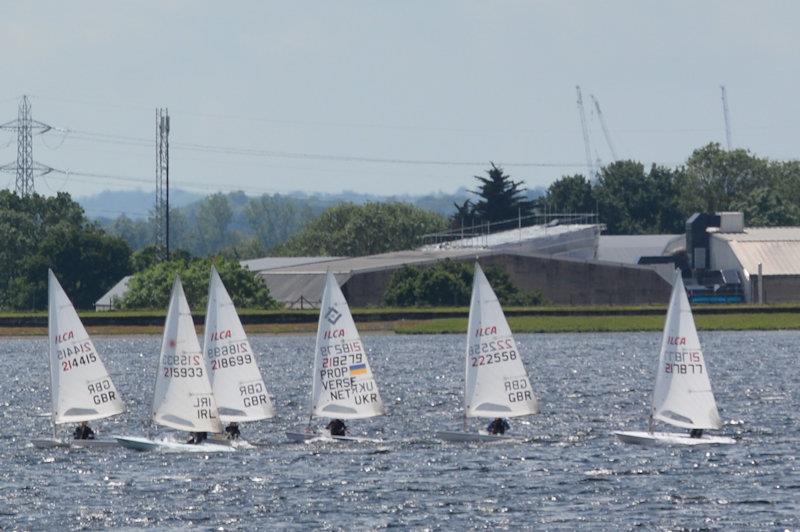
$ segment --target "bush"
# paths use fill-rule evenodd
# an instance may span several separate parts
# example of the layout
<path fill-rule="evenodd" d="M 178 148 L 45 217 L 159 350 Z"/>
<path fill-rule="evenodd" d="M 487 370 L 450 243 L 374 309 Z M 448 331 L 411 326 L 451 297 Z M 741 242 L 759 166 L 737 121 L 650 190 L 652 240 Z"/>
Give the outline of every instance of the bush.
<path fill-rule="evenodd" d="M 447 259 L 428 267 L 405 266 L 393 274 L 383 299 L 387 305 L 404 307 L 417 306 L 469 306 L 471 296 L 473 269 L 469 264 Z M 502 305 L 529 306 L 542 305 L 545 301 L 541 293 L 525 293 L 514 286 L 506 272 L 497 266 L 490 266 L 483 270 Z"/>
<path fill-rule="evenodd" d="M 121 309 L 162 309 L 168 307 L 171 288 L 176 274 L 180 276 L 186 296 L 191 308 L 205 311 L 210 273 L 212 262 L 215 266 L 237 308 L 253 308 L 266 309 L 278 307 L 276 301 L 270 296 L 268 288 L 256 274 L 242 267 L 234 260 L 219 258 L 213 261 L 209 259 L 179 259 L 158 263 L 134 274 L 129 283 L 128 291 L 119 303 Z"/>

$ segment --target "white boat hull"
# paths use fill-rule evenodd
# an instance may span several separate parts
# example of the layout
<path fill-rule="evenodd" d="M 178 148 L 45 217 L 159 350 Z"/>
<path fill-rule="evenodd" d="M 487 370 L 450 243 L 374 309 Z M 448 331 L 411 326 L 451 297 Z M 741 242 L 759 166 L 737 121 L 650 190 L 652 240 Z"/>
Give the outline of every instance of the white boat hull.
<path fill-rule="evenodd" d="M 688 434 L 678 433 L 635 431 L 615 431 L 614 434 L 624 443 L 652 446 L 659 445 L 683 445 L 687 446 L 708 445 L 720 445 L 735 444 L 737 441 L 732 438 L 724 436 L 704 435 L 700 438 L 691 438 Z"/>
<path fill-rule="evenodd" d="M 102 439 L 72 440 L 64 440 L 49 438 L 39 438 L 31 440 L 34 447 L 42 449 L 55 448 L 104 448 L 115 447 L 119 444 L 115 438 Z"/>
<path fill-rule="evenodd" d="M 332 436 L 326 431 L 317 432 L 297 431 L 287 431 L 286 434 L 290 441 L 298 443 L 303 443 L 313 441 L 337 441 L 363 443 L 382 443 L 382 440 L 378 439 L 352 436 Z"/>
<path fill-rule="evenodd" d="M 453 431 L 439 431 L 434 433 L 434 437 L 441 440 L 449 442 L 519 442 L 524 441 L 524 438 L 502 435 L 494 435 L 486 433 L 465 432 Z"/>
<path fill-rule="evenodd" d="M 146 438 L 130 436 L 117 436 L 116 439 L 121 446 L 138 451 L 152 451 L 154 450 L 166 452 L 232 452 L 237 449 L 231 445 L 207 441 L 199 444 L 192 444 L 160 440 L 153 440 Z"/>

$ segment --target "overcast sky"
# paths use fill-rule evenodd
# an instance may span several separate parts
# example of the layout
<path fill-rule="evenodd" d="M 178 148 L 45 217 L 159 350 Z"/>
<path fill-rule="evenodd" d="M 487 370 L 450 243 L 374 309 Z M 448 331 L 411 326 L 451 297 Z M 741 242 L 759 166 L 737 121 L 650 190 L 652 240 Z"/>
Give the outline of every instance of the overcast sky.
<path fill-rule="evenodd" d="M 435 1 L 305 1 L 201 2 L 194 0 L 139 2 L 4 2 L 0 26 L 3 73 L 0 89 L 0 123 L 16 118 L 19 96 L 31 95 L 34 118 L 62 129 L 35 139 L 34 159 L 72 174 L 53 173 L 35 184 L 45 195 L 61 189 L 79 196 L 107 189 L 154 188 L 154 108 L 168 106 L 172 120 L 171 178 L 173 186 L 201 191 L 242 190 L 248 193 L 351 190 L 382 194 L 454 191 L 494 161 L 529 186 L 545 186 L 565 173 L 587 172 L 574 85 L 583 87 L 593 154 L 607 164 L 612 158 L 588 94 L 597 96 L 619 157 L 673 165 L 682 164 L 693 149 L 711 141 L 726 143 L 719 85 L 727 86 L 734 145 L 777 160 L 798 158 L 800 51 L 800 1 Z M 16 160 L 16 133 L 0 130 L 0 165 Z M 14 175 L 0 173 L 0 187 L 13 187 Z"/>

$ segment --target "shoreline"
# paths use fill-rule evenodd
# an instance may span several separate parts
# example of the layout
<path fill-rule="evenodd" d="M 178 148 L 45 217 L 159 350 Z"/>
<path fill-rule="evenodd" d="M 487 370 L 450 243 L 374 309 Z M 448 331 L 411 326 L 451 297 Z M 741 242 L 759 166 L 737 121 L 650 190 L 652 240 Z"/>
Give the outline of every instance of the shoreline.
<path fill-rule="evenodd" d="M 513 333 L 653 332 L 663 330 L 665 315 L 664 308 L 648 307 L 627 309 L 511 309 L 506 313 Z M 370 310 L 352 313 L 359 331 L 365 334 L 463 334 L 467 327 L 467 309 L 426 310 L 405 312 Z M 800 330 L 800 308 L 791 307 L 735 308 L 700 308 L 694 315 L 697 328 L 702 331 L 715 330 L 739 331 L 750 330 Z M 90 335 L 129 335 L 133 334 L 160 335 L 163 331 L 163 315 L 152 313 L 117 315 L 110 313 L 94 313 L 81 317 Z M 242 314 L 242 321 L 247 334 L 291 334 L 312 335 L 316 333 L 318 318 L 316 312 L 301 311 L 296 313 Z M 5 315 L 0 316 L 0 337 L 47 336 L 47 315 Z M 203 316 L 198 314 L 195 318 L 196 331 L 201 335 L 203 326 Z"/>

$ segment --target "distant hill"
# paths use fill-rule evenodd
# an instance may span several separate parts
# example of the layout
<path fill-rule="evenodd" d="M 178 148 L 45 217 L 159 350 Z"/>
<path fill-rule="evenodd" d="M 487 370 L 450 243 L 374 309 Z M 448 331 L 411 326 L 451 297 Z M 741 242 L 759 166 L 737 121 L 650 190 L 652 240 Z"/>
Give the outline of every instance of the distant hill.
<path fill-rule="evenodd" d="M 90 219 L 104 218 L 109 219 L 114 219 L 123 214 L 132 219 L 147 219 L 155 201 L 155 191 L 127 190 L 125 191 L 104 191 L 94 195 L 82 197 L 76 197 L 75 200 L 83 207 L 86 214 Z M 202 199 L 206 195 L 178 189 L 170 189 L 170 206 L 182 207 Z"/>
<path fill-rule="evenodd" d="M 294 192 L 281 195 L 292 198 L 304 200 L 305 204 L 312 205 L 315 212 L 319 212 L 331 206 L 344 202 L 351 202 L 359 204 L 370 202 L 398 201 L 412 204 L 448 217 L 454 212 L 454 203 L 460 203 L 473 196 L 466 187 L 461 187 L 452 193 L 439 192 L 422 195 L 393 195 L 385 196 L 348 191 L 337 193 L 316 193 Z M 88 218 L 112 220 L 123 214 L 132 220 L 147 219 L 154 203 L 154 191 L 129 190 L 127 191 L 104 191 L 95 195 L 74 198 L 83 206 Z M 187 207 L 190 212 L 194 210 L 196 206 L 207 195 L 173 188 L 170 192 L 170 202 L 173 207 Z M 240 192 L 228 194 L 230 199 L 237 199 L 232 206 L 237 212 L 249 197 Z M 533 199 L 544 194 L 545 188 L 536 187 L 528 190 L 528 196 Z"/>
<path fill-rule="evenodd" d="M 173 190 L 170 197 L 173 216 L 170 227 L 172 247 L 183 249 L 194 255 L 203 256 L 231 249 L 238 258 L 248 258 L 261 256 L 299 231 L 304 225 L 330 207 L 347 202 L 362 204 L 369 202 L 404 202 L 449 217 L 456 211 L 455 206 L 475 197 L 464 187 L 452 193 L 439 192 L 425 195 L 403 195 L 383 196 L 347 191 L 335 194 L 325 193 L 312 194 L 299 192 L 284 194 L 249 196 L 240 191 L 216 195 L 217 200 L 221 195 L 227 205 L 229 216 L 221 226 L 213 217 L 225 215 L 218 208 L 210 207 L 211 195 L 202 195 L 181 190 Z M 135 251 L 152 242 L 154 231 L 149 215 L 154 201 L 153 193 L 141 191 L 113 192 L 108 191 L 89 197 L 77 198 L 89 218 L 96 221 L 109 232 L 124 238 Z M 545 190 L 539 188 L 527 191 L 530 198 L 541 196 Z"/>

